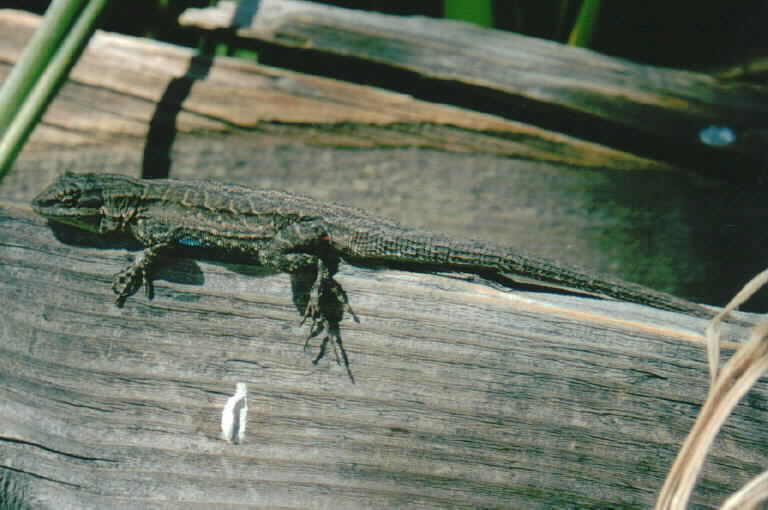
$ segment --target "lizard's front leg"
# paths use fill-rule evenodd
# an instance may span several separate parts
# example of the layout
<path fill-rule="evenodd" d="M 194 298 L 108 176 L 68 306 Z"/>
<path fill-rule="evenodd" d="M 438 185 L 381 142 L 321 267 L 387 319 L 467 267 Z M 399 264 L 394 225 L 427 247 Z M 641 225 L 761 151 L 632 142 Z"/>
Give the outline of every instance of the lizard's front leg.
<path fill-rule="evenodd" d="M 113 277 L 113 283 L 112 288 L 116 295 L 117 293 L 116 304 L 120 308 L 124 303 L 126 298 L 135 293 L 143 284 L 146 296 L 150 299 L 153 297 L 153 291 L 152 282 L 149 273 L 151 266 L 157 257 L 158 252 L 169 245 L 164 243 L 154 245 L 147 248 L 137 255 L 136 255 L 131 264 Z"/>

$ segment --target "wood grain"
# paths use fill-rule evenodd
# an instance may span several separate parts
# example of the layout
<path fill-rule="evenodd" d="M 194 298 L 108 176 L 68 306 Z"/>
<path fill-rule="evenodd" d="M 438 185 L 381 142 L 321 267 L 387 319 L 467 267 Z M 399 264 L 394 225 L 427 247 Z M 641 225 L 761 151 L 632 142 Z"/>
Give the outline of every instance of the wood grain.
<path fill-rule="evenodd" d="M 115 308 L 109 279 L 130 261 L 126 243 L 65 230 L 55 233 L 26 209 L 4 208 L 0 217 L 0 375 L 2 477 L 39 508 L 172 508 L 178 505 L 270 507 L 508 507 L 549 508 L 553 506 L 648 507 L 706 393 L 707 375 L 700 335 L 704 322 L 636 305 L 580 297 L 505 290 L 458 278 L 343 266 L 340 277 L 362 322 L 342 321 L 342 333 L 358 383 L 353 386 L 330 358 L 314 366 L 302 347 L 305 332 L 291 298 L 289 277 L 256 267 L 167 257 L 157 274 L 155 300 L 136 295 L 121 309 Z M 730 420 L 709 460 L 695 502 L 709 507 L 760 470 L 767 451 L 762 438 L 766 386 L 761 384 Z M 250 408 L 245 442 L 234 446 L 219 439 L 220 412 L 238 381 L 248 383 Z"/>

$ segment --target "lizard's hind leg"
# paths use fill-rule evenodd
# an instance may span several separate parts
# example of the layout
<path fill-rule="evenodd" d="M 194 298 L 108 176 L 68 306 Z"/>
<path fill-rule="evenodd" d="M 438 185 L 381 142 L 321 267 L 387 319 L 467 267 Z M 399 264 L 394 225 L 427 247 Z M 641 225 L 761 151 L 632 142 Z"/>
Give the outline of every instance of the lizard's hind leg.
<path fill-rule="evenodd" d="M 277 246 L 264 246 L 259 253 L 259 259 L 262 263 L 293 274 L 313 274 L 312 284 L 308 291 L 299 293 L 307 299 L 304 305 L 299 298 L 296 306 L 304 306 L 301 325 L 310 320 L 310 329 L 304 347 L 306 351 L 311 339 L 324 334 L 318 355 L 312 361 L 316 365 L 325 355 L 328 343 L 331 342 L 338 365 L 343 360 L 348 376 L 354 381 L 349 365 L 349 361 L 341 339 L 339 325 L 345 311 L 349 312 L 355 321 L 360 322 L 350 305 L 346 293 L 342 287 L 333 277 L 339 261 L 332 259 L 326 260 L 316 255 L 301 253 L 286 253 Z"/>

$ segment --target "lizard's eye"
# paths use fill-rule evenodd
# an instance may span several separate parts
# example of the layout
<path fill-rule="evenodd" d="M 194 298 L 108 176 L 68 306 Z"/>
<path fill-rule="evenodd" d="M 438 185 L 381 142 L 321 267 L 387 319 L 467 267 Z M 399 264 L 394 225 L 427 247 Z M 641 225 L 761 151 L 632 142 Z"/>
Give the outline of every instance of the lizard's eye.
<path fill-rule="evenodd" d="M 60 195 L 58 199 L 61 204 L 68 205 L 74 205 L 79 197 L 79 192 L 71 190 L 64 192 Z"/>

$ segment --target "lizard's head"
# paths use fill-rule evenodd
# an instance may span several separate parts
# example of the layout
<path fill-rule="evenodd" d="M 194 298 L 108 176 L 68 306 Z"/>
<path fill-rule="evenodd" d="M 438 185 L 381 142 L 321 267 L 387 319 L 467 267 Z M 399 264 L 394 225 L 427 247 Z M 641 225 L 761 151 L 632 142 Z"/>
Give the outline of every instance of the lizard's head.
<path fill-rule="evenodd" d="M 32 207 L 35 212 L 46 218 L 61 223 L 69 224 L 85 230 L 102 233 L 116 228 L 114 222 L 107 211 L 107 197 L 113 196 L 115 190 L 136 182 L 131 179 L 123 176 L 104 174 L 77 174 L 68 172 L 62 175 L 32 201 Z"/>

